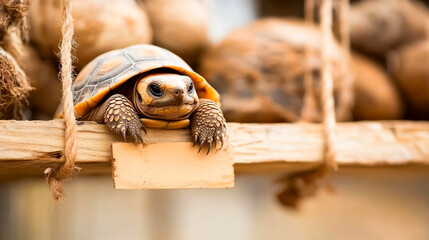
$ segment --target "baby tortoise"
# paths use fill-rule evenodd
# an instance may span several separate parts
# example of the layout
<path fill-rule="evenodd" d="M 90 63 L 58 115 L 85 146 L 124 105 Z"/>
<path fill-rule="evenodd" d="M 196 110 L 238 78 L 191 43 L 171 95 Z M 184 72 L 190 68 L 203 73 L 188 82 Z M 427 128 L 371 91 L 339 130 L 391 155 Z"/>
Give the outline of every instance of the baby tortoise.
<path fill-rule="evenodd" d="M 190 126 L 194 144 L 198 142 L 200 146 L 199 152 L 204 144 L 208 145 L 208 154 L 212 145 L 223 144 L 226 133 L 226 123 L 219 106 L 219 94 L 208 83 L 205 79 L 195 72 L 181 59 L 176 55 L 165 49 L 151 45 L 136 45 L 130 47 L 105 53 L 96 58 L 83 68 L 73 84 L 74 104 L 75 113 L 77 120 L 85 120 L 105 123 L 110 130 L 117 134 L 122 134 L 125 140 L 130 135 L 135 142 L 143 142 L 142 131 L 146 132 L 145 127 L 169 129 L 185 128 Z"/>

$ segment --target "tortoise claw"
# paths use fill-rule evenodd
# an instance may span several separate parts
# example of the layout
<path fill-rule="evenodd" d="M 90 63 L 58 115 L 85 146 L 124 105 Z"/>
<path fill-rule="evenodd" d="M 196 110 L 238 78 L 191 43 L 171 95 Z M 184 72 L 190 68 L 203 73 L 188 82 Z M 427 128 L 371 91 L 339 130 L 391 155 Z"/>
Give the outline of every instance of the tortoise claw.
<path fill-rule="evenodd" d="M 124 141 L 127 141 L 126 133 L 126 129 L 124 128 L 122 128 L 121 131 L 121 133 L 124 139 Z"/>
<path fill-rule="evenodd" d="M 199 154 L 205 142 L 205 140 L 203 140 L 200 142 L 200 146 L 198 152 Z"/>
<path fill-rule="evenodd" d="M 195 134 L 194 139 L 193 147 L 195 147 L 196 144 L 198 140 L 198 135 L 196 135 Z"/>
<path fill-rule="evenodd" d="M 138 143 L 144 143 L 143 137 L 141 133 L 141 132 L 136 133 L 138 134 L 132 134 L 135 142 Z"/>
<path fill-rule="evenodd" d="M 144 143 L 144 140 L 142 135 L 140 134 L 139 136 L 141 143 Z M 147 134 L 146 131 L 145 133 Z"/>
<path fill-rule="evenodd" d="M 145 127 L 144 128 L 143 124 L 141 128 L 146 135 L 147 135 L 147 131 Z M 142 136 L 140 136 L 142 140 L 143 140 Z"/>
<path fill-rule="evenodd" d="M 208 150 L 206 154 L 207 156 L 210 152 L 211 146 L 212 144 L 210 140 L 208 143 Z"/>
<path fill-rule="evenodd" d="M 127 141 L 127 135 L 130 135 L 129 140 L 136 142 L 143 142 L 142 131 L 143 131 L 147 134 L 146 129 L 140 121 L 137 113 L 128 99 L 124 96 L 120 94 L 113 95 L 106 101 L 108 105 L 104 113 L 104 121 L 112 132 L 123 135 L 124 141 Z"/>
<path fill-rule="evenodd" d="M 199 153 L 201 150 L 203 145 L 206 143 L 208 144 L 207 154 L 209 154 L 213 146 L 217 149 L 220 140 L 223 148 L 224 143 L 224 139 L 226 132 L 226 127 L 225 120 L 221 111 L 218 105 L 214 102 L 210 100 L 206 99 L 200 99 L 200 106 L 196 111 L 191 117 L 191 130 L 194 137 L 194 146 L 197 142 L 200 144 Z"/>

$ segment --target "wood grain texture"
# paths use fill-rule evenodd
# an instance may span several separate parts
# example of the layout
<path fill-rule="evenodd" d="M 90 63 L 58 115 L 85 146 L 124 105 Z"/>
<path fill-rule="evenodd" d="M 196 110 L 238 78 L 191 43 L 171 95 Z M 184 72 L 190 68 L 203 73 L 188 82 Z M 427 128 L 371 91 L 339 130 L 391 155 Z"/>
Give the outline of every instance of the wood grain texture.
<path fill-rule="evenodd" d="M 233 160 L 225 148 L 220 151 L 214 152 L 208 155 L 204 154 L 198 154 L 192 143 L 161 143 L 147 144 L 144 148 L 142 144 L 117 143 L 113 143 L 112 148 L 113 162 L 112 162 L 114 189 L 163 189 L 186 188 L 232 188 L 234 185 L 234 175 Z"/>
<path fill-rule="evenodd" d="M 248 124 L 228 123 L 229 147 L 235 163 L 235 172 L 260 172 L 289 170 L 311 167 L 321 161 L 322 153 L 322 126 L 318 124 Z M 367 122 L 339 123 L 336 131 L 337 149 L 337 158 L 340 166 L 383 166 L 419 164 L 429 165 L 429 122 L 393 121 L 384 122 Z M 0 178 L 5 178 L 27 176 L 42 176 L 46 167 L 58 167 L 61 163 L 61 157 L 64 150 L 64 123 L 58 119 L 51 121 L 0 121 Z M 78 128 L 78 142 L 77 165 L 82 168 L 81 174 L 89 173 L 94 174 L 101 173 L 105 174 L 111 172 L 111 143 L 122 141 L 120 137 L 110 133 L 106 126 L 92 122 L 80 122 Z M 148 135 L 144 137 L 146 143 L 173 142 L 191 142 L 190 131 L 185 129 L 181 130 L 162 130 L 148 129 Z"/>

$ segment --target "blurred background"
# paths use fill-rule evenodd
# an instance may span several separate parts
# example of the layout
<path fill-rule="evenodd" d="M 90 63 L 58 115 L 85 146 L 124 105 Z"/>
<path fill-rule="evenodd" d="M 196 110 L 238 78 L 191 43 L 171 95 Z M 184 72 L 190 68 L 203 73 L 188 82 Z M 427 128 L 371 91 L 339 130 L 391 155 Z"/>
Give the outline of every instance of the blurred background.
<path fill-rule="evenodd" d="M 113 190 L 111 176 L 78 176 L 66 185 L 68 197 L 59 203 L 53 203 L 42 175 L 36 178 L 0 182 L 0 239 L 279 239 L 429 239 L 429 169 L 415 166 L 405 167 L 387 167 L 381 168 L 352 168 L 342 169 L 330 177 L 337 193 L 331 195 L 322 190 L 315 198 L 307 200 L 298 211 L 284 208 L 274 199 L 279 186 L 274 184 L 275 175 L 237 175 L 235 188 L 226 190 L 175 190 L 125 191 Z M 93 58 L 107 51 L 135 44 L 152 43 L 175 52 L 206 78 L 221 94 L 222 109 L 228 121 L 265 123 L 284 122 L 321 122 L 320 98 L 321 36 L 318 27 L 304 21 L 304 0 L 123 0 L 92 0 L 87 1 L 72 1 L 77 45 L 75 68 L 76 74 Z M 352 2 L 346 23 L 350 28 L 352 51 L 349 66 L 339 42 L 333 46 L 334 94 L 338 121 L 381 120 L 429 120 L 429 14 L 426 2 L 414 0 L 364 0 Z M 1 47 L 13 57 L 26 74 L 27 79 L 15 84 L 23 91 L 17 94 L 7 89 L 7 84 L 0 85 L 0 119 L 13 119 L 48 120 L 53 118 L 61 97 L 61 86 L 57 76 L 59 64 L 56 57 L 61 31 L 62 0 L 30 0 L 28 11 L 23 4 L 21 13 L 16 9 L 0 11 L 11 17 L 10 26 L 0 25 Z M 334 1 L 334 36 L 341 41 L 341 28 L 338 24 L 338 1 Z M 12 39 L 27 39 L 22 50 L 17 52 Z M 25 23 L 13 19 L 19 19 L 19 14 L 29 16 Z M 20 28 L 24 29 L 28 25 L 28 36 L 15 31 Z M 305 83 L 306 73 L 311 76 L 310 85 Z M 28 107 L 20 97 L 28 95 Z M 352 79 L 349 87 L 344 85 L 345 79 Z M 317 6 L 316 0 L 315 22 L 318 22 Z"/>
<path fill-rule="evenodd" d="M 53 203 L 50 193 L 42 179 L 17 181 L 0 185 L 0 239 L 9 239 L 175 239 L 180 240 L 213 239 L 357 239 L 390 239 L 397 240 L 410 239 L 421 240 L 428 239 L 429 235 L 427 224 L 429 220 L 429 177 L 426 170 L 412 169 L 342 169 L 330 177 L 336 189 L 335 195 L 321 190 L 316 197 L 305 200 L 299 210 L 287 209 L 279 204 L 274 196 L 279 187 L 273 184 L 273 175 L 237 175 L 235 189 L 156 190 L 113 190 L 111 177 L 90 177 L 78 176 L 65 185 L 68 197 L 58 203 Z"/>

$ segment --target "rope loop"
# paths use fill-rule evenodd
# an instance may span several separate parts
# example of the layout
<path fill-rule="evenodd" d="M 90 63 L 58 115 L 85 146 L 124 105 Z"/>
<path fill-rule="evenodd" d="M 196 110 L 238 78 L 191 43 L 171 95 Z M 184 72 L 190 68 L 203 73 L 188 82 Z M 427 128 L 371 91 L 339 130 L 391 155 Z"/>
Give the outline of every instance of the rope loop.
<path fill-rule="evenodd" d="M 73 93 L 71 88 L 73 79 L 72 53 L 74 42 L 73 38 L 74 30 L 72 12 L 71 0 L 64 0 L 63 16 L 62 35 L 60 47 L 61 77 L 62 82 L 63 106 L 65 126 L 65 151 L 63 157 L 64 163 L 58 171 L 48 167 L 45 171 L 45 178 L 54 199 L 54 200 L 58 200 L 64 197 L 65 195 L 64 189 L 62 183 L 65 180 L 69 179 L 81 169 L 75 166 L 77 147 L 76 141 L 77 135 L 77 126 L 74 112 L 73 101 Z"/>
<path fill-rule="evenodd" d="M 332 55 L 334 39 L 332 31 L 333 5 L 331 0 L 322 0 L 319 10 L 320 20 L 320 27 L 322 36 L 321 53 L 322 57 L 321 76 L 321 99 L 322 111 L 323 133 L 323 160 L 320 165 L 312 169 L 292 174 L 284 177 L 277 181 L 285 183 L 285 187 L 277 196 L 279 201 L 286 206 L 296 208 L 302 198 L 311 196 L 316 194 L 318 189 L 318 181 L 322 180 L 326 188 L 332 190 L 331 186 L 325 182 L 323 178 L 332 170 L 338 170 L 336 159 L 335 142 L 335 129 L 336 123 L 333 90 Z M 305 97 L 307 101 L 305 108 L 312 108 L 309 96 L 313 94 L 312 83 L 312 78 L 308 72 L 305 78 Z M 306 5 L 306 22 L 313 22 L 314 0 L 307 0 Z M 348 34 L 347 23 L 341 22 L 341 31 L 342 37 L 341 41 L 349 41 Z M 343 74 L 343 81 L 349 81 L 344 85 L 342 90 L 349 90 L 350 86 L 350 79 L 344 79 L 345 74 L 348 69 L 348 64 L 342 70 Z M 348 10 L 348 0 L 341 0 L 340 11 L 345 14 L 344 8 Z M 342 43 L 343 49 L 348 63 L 349 49 L 349 43 Z M 311 56 L 312 52 L 308 46 L 306 50 L 307 59 Z M 309 114 L 303 116 L 303 120 L 308 120 Z M 346 95 L 345 97 L 349 104 L 350 95 Z M 345 21 L 345 17 L 341 17 L 338 21 Z"/>

